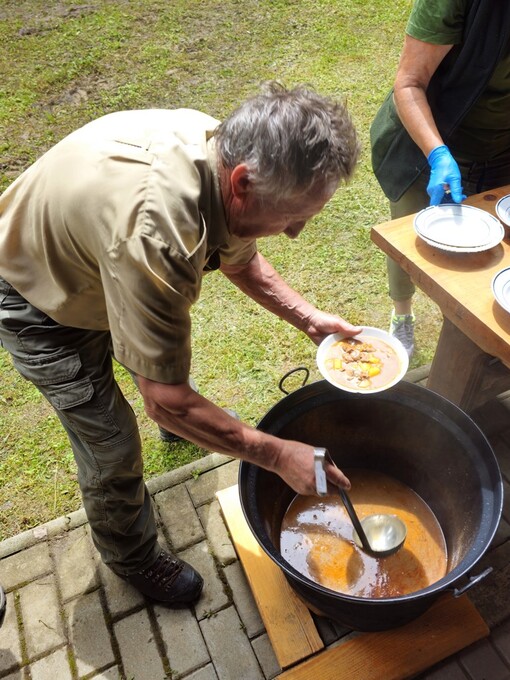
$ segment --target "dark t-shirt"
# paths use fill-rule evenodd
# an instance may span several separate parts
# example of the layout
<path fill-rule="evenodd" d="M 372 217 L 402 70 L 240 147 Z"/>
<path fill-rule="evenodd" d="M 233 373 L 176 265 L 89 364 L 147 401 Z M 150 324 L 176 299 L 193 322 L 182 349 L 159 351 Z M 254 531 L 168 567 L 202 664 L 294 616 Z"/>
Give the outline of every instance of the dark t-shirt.
<path fill-rule="evenodd" d="M 486 88 L 449 141 L 449 147 L 454 155 L 479 161 L 492 159 L 510 149 L 510 43 L 505 56 L 498 64 Z M 469 7 L 469 0 L 416 0 L 409 18 L 406 31 L 410 36 L 428 43 L 444 45 L 450 44 L 454 45 L 462 42 L 464 18 Z"/>

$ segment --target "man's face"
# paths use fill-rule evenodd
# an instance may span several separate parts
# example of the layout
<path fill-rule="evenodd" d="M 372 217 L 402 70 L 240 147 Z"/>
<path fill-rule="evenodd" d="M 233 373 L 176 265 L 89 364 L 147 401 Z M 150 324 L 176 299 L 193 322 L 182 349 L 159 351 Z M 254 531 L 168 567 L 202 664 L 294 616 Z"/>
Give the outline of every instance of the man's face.
<path fill-rule="evenodd" d="M 321 211 L 332 196 L 333 192 L 318 191 L 299 195 L 293 199 L 288 199 L 275 203 L 261 202 L 259 198 L 251 193 L 244 195 L 241 200 L 231 202 L 227 217 L 230 229 L 233 234 L 244 240 L 251 240 L 266 236 L 276 235 L 282 233 L 293 239 L 297 237 L 309 220 Z"/>

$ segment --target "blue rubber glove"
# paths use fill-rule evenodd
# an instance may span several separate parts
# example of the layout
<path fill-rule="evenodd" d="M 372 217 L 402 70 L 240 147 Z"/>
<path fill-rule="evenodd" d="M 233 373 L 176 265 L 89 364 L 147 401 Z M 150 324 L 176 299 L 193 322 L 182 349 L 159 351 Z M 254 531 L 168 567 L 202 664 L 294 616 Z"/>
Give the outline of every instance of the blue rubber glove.
<path fill-rule="evenodd" d="M 459 203 L 467 197 L 462 193 L 461 176 L 459 168 L 455 160 L 446 145 L 441 145 L 433 149 L 430 153 L 427 159 L 431 169 L 430 177 L 426 192 L 430 195 L 430 205 L 439 205 L 445 194 L 445 185 L 448 185 L 451 193 L 451 198 L 455 203 Z"/>

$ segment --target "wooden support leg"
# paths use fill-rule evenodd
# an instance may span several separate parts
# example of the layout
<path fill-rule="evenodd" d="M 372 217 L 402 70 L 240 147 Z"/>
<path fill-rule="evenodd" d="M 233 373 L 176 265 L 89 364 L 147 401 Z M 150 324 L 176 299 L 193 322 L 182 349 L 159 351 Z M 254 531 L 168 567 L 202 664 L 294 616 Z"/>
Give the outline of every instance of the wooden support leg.
<path fill-rule="evenodd" d="M 447 319 L 443 317 L 443 324 L 434 358 L 431 367 L 427 384 L 428 388 L 440 394 L 456 404 L 465 411 L 470 411 L 506 390 L 510 389 L 510 371 L 497 359 L 485 353 L 453 324 Z"/>

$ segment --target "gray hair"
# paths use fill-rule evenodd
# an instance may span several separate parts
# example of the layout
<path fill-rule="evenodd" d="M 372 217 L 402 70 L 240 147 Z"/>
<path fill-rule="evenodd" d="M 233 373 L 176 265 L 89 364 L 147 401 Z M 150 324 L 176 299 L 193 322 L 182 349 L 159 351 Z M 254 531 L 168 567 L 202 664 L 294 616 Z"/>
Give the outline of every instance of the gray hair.
<path fill-rule="evenodd" d="M 231 169 L 240 164 L 247 165 L 250 180 L 261 199 L 288 199 L 319 186 L 337 188 L 341 181 L 347 181 L 352 175 L 360 153 L 360 148 L 355 129 L 345 104 L 320 95 L 305 86 L 300 86 L 288 90 L 275 81 L 266 85 L 261 93 L 247 100 L 232 113 L 215 131 L 216 142 L 220 161 L 226 168 Z"/>

